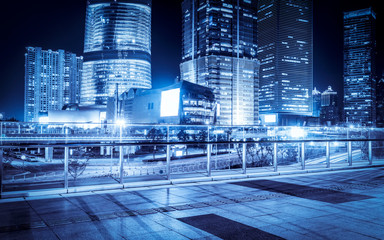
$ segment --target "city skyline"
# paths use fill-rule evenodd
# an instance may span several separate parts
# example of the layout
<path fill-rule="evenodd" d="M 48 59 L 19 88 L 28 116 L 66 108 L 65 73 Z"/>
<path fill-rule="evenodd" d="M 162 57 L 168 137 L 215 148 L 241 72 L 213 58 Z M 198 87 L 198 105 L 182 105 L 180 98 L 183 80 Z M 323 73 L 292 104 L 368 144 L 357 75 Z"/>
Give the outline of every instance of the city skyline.
<path fill-rule="evenodd" d="M 7 22 L 6 29 L 9 33 L 8 39 L 2 39 L 3 46 L 7 46 L 2 61 L 3 75 L 0 81 L 1 86 L 0 95 L 0 112 L 5 112 L 7 117 L 15 117 L 21 120 L 23 115 L 24 65 L 23 61 L 25 47 L 30 46 L 41 47 L 45 49 L 63 49 L 82 55 L 84 37 L 85 9 L 85 1 L 67 1 L 63 2 L 57 1 L 53 3 L 49 1 L 35 1 L 34 3 L 24 2 L 22 9 L 12 15 L 6 15 Z M 315 1 L 314 6 L 314 84 L 318 89 L 323 90 L 329 85 L 333 85 L 336 91 L 342 93 L 342 38 L 343 34 L 342 25 L 342 17 L 343 11 L 354 10 L 373 6 L 378 16 L 378 30 L 382 24 L 382 10 L 378 9 L 378 1 L 366 1 L 362 2 L 342 1 L 337 4 L 333 4 L 334 8 L 329 8 L 330 1 Z M 152 64 L 153 88 L 163 87 L 174 82 L 175 77 L 179 75 L 179 65 L 181 61 L 181 1 L 162 1 L 153 3 L 152 36 Z M 378 32 L 377 40 L 378 44 L 378 75 L 383 70 L 383 62 L 382 33 Z M 16 9 L 14 3 L 6 3 L 6 9 Z M 323 37 L 327 33 L 331 36 Z"/>

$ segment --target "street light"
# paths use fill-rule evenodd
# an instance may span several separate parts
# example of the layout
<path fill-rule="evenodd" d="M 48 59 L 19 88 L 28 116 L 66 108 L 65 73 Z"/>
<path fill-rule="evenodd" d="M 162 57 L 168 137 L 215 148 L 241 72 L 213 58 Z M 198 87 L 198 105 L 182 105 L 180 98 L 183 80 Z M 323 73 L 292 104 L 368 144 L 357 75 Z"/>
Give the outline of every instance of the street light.
<path fill-rule="evenodd" d="M 124 156 L 123 151 L 123 147 L 121 144 L 119 148 L 119 167 L 120 183 L 123 184 L 123 158 Z M 120 128 L 120 144 L 122 143 L 122 128 L 125 124 L 125 121 L 122 119 L 118 119 L 116 122 L 117 126 L 118 124 Z"/>

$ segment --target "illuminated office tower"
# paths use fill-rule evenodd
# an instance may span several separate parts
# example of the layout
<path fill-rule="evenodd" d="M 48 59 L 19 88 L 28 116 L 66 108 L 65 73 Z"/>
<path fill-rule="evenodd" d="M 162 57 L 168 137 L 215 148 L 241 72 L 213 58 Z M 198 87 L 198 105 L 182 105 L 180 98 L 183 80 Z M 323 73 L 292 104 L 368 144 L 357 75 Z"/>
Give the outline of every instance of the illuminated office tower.
<path fill-rule="evenodd" d="M 322 124 L 333 125 L 334 125 L 339 122 L 339 114 L 338 99 L 337 92 L 334 91 L 330 85 L 327 90 L 324 91 L 321 95 L 321 109 L 320 120 Z"/>
<path fill-rule="evenodd" d="M 376 120 L 376 101 L 375 90 L 376 85 L 375 74 L 376 67 L 375 58 L 376 47 L 375 32 L 375 28 L 376 16 L 372 9 L 368 8 L 344 13 L 344 118 L 347 123 L 355 123 L 361 125 L 374 125 Z"/>
<path fill-rule="evenodd" d="M 224 125 L 252 125 L 258 123 L 258 80 L 259 62 L 256 58 L 257 50 L 256 38 L 257 4 L 255 0 L 184 0 L 182 4 L 183 37 L 182 42 L 182 62 L 180 66 L 181 80 L 188 81 L 211 88 L 214 93 L 216 102 L 217 124 Z"/>
<path fill-rule="evenodd" d="M 260 115 L 276 114 L 280 125 L 289 125 L 289 119 L 294 119 L 301 116 L 311 116 L 313 105 L 312 100 L 313 78 L 313 13 L 312 0 L 258 0 L 258 58 L 261 62 L 260 71 Z"/>
<path fill-rule="evenodd" d="M 79 57 L 72 53 L 61 50 L 56 51 L 48 50 L 43 50 L 39 47 L 27 47 L 25 57 L 25 84 L 24 121 L 29 122 L 38 122 L 40 116 L 44 115 L 50 110 L 61 110 L 65 104 L 79 103 L 80 89 L 80 85 L 82 74 L 83 57 Z"/>
<path fill-rule="evenodd" d="M 313 117 L 320 117 L 321 105 L 321 92 L 316 89 L 316 86 L 312 92 L 313 102 Z"/>
<path fill-rule="evenodd" d="M 119 94 L 120 94 L 132 88 L 142 88 L 147 89 L 151 88 L 151 0 L 89 0 L 87 8 L 85 32 L 84 59 L 84 74 L 81 89 L 81 105 L 106 105 L 108 97 L 114 96 L 117 85 Z"/>

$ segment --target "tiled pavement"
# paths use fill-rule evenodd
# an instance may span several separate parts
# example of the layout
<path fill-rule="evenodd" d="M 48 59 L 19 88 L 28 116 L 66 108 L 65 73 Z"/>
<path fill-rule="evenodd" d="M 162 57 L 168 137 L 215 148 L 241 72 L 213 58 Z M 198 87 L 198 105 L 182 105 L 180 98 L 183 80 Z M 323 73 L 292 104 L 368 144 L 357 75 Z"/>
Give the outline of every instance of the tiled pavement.
<path fill-rule="evenodd" d="M 59 195 L 40 198 L 10 199 L 0 200 L 0 239 L 159 239 L 323 239 L 384 239 L 384 168 L 365 169 L 302 175 L 294 175 L 227 182 L 188 184 L 125 190 L 103 191 L 88 193 Z"/>

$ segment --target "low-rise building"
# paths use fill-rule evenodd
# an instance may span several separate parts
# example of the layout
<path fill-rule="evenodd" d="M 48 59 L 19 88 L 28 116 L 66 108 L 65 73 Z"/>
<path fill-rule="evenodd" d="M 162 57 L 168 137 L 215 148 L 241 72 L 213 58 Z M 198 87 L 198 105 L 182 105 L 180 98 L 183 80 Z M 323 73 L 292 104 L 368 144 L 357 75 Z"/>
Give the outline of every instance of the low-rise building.
<path fill-rule="evenodd" d="M 126 123 L 137 124 L 159 124 L 163 123 L 170 124 L 191 124 L 195 125 L 210 124 L 215 124 L 216 115 L 216 107 L 215 98 L 212 89 L 185 81 L 183 81 L 164 88 L 148 90 L 138 89 L 132 89 L 122 94 L 119 101 L 120 114 L 124 119 Z"/>

